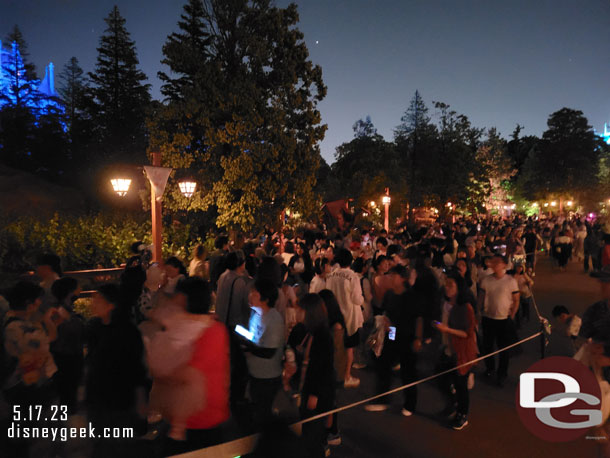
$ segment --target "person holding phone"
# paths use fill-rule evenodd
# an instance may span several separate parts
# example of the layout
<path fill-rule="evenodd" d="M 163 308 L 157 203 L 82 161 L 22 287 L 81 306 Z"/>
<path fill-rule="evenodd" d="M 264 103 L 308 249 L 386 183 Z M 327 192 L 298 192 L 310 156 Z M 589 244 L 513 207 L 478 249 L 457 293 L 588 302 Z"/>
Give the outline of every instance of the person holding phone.
<path fill-rule="evenodd" d="M 423 322 L 420 309 L 420 301 L 416 292 L 411 288 L 414 278 L 410 278 L 410 273 L 404 266 L 398 265 L 389 270 L 388 274 L 392 280 L 391 289 L 386 292 L 382 305 L 385 320 L 386 334 L 381 355 L 376 359 L 377 377 L 377 393 L 388 391 L 391 385 L 392 368 L 399 360 L 401 380 L 404 385 L 416 380 L 417 376 L 416 372 L 417 354 L 421 348 L 423 331 Z M 403 416 L 411 416 L 416 407 L 417 395 L 417 387 L 404 390 L 404 400 L 402 412 Z M 380 411 L 387 410 L 389 402 L 388 397 L 384 397 L 364 407 L 368 411 Z"/>
<path fill-rule="evenodd" d="M 437 321 L 433 322 L 433 326 L 443 334 L 443 340 L 448 344 L 445 348 L 445 354 L 449 357 L 451 366 L 455 367 L 476 359 L 478 353 L 475 330 L 476 322 L 473 305 L 474 299 L 472 295 L 468 290 L 462 277 L 454 273 L 447 276 L 445 283 L 445 292 L 451 305 L 448 309 L 448 312 L 442 323 Z M 449 391 L 449 396 L 453 398 L 456 407 L 456 411 L 451 425 L 454 430 L 462 430 L 468 423 L 467 418 L 469 407 L 468 379 L 474 364 L 471 364 L 453 371 L 449 375 L 455 390 L 455 396 Z"/>
<path fill-rule="evenodd" d="M 274 307 L 278 297 L 278 289 L 276 284 L 268 279 L 257 279 L 254 284 L 249 295 L 249 301 L 253 311 L 250 321 L 249 331 L 253 333 L 252 343 L 244 339 L 244 347 L 250 378 L 250 395 L 254 405 L 255 420 L 260 426 L 271 420 L 271 408 L 273 400 L 282 383 L 282 373 L 283 367 L 282 360 L 285 341 L 284 320 L 280 314 Z"/>

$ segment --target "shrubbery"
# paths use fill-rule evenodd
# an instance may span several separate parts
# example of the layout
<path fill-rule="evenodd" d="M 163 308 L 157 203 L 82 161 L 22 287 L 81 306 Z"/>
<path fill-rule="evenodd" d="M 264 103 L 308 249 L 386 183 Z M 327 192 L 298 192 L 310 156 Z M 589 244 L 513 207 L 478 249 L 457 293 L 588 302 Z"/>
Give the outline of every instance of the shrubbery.
<path fill-rule="evenodd" d="M 130 245 L 137 240 L 142 240 L 146 243 L 151 243 L 151 222 L 143 218 L 139 220 L 131 216 L 99 214 L 79 217 L 56 214 L 49 219 L 38 219 L 30 217 L 24 217 L 8 221 L 0 221 L 0 263 L 3 272 L 21 272 L 33 268 L 39 253 L 52 252 L 61 257 L 63 270 L 76 270 L 100 267 L 116 267 L 125 261 L 129 254 Z M 201 241 L 191 229 L 190 225 L 175 224 L 164 228 L 163 257 L 175 255 L 186 261 L 191 252 L 192 247 Z M 205 244 L 209 247 L 211 240 Z"/>

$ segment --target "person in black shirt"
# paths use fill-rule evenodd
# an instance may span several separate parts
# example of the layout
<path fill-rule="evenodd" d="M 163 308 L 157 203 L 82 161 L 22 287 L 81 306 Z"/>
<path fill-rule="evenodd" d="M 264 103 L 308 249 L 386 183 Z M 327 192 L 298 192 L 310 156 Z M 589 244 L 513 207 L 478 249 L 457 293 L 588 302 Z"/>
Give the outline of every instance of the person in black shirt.
<path fill-rule="evenodd" d="M 423 322 L 421 308 L 421 301 L 418 294 L 409 284 L 409 273 L 404 266 L 399 265 L 392 268 L 389 273 L 392 277 L 392 288 L 385 294 L 382 306 L 386 323 L 386 333 L 382 352 L 377 361 L 377 390 L 379 394 L 389 390 L 391 384 L 392 368 L 399 360 L 401 367 L 400 371 L 402 383 L 407 384 L 416 380 L 417 353 L 421 349 L 423 329 Z M 417 386 L 404 390 L 404 402 L 402 412 L 404 416 L 410 416 L 415 409 L 417 398 Z M 387 409 L 390 400 L 384 397 L 364 408 L 369 411 L 379 411 Z"/>
<path fill-rule="evenodd" d="M 95 318 L 91 321 L 88 331 L 88 341 L 86 397 L 89 418 L 95 429 L 133 427 L 134 437 L 138 435 L 139 427 L 144 425 L 144 390 L 146 373 L 143 363 L 143 344 L 140 333 L 136 326 L 129 321 L 128 313 L 118 305 L 122 302 L 118 285 L 108 284 L 99 287 L 93 297 L 91 308 Z M 93 456 L 107 457 L 136 456 L 133 441 L 103 438 L 95 443 Z"/>
<path fill-rule="evenodd" d="M 305 310 L 305 326 L 310 336 L 304 345 L 304 351 L 302 373 L 303 381 L 301 403 L 302 417 L 307 418 L 325 412 L 333 408 L 335 400 L 335 379 L 333 357 L 333 341 L 328 325 L 328 318 L 324 302 L 318 294 L 307 294 L 301 299 L 300 304 Z M 303 424 L 303 436 L 312 456 L 323 457 L 326 444 L 325 418 Z"/>
<path fill-rule="evenodd" d="M 58 370 L 56 377 L 60 405 L 67 405 L 69 415 L 75 414 L 77 410 L 77 390 L 83 375 L 84 361 L 84 356 L 83 352 L 85 325 L 82 317 L 75 313 L 73 304 L 81 291 L 77 280 L 71 277 L 63 277 L 53 283 L 51 290 L 57 301 L 52 318 L 57 326 L 57 339 L 51 343 L 51 351 Z"/>
<path fill-rule="evenodd" d="M 533 226 L 528 226 L 524 235 L 523 234 L 524 247 L 526 255 L 526 266 L 531 269 L 535 271 L 536 257 L 536 250 L 538 241 L 538 237 L 534 230 Z"/>

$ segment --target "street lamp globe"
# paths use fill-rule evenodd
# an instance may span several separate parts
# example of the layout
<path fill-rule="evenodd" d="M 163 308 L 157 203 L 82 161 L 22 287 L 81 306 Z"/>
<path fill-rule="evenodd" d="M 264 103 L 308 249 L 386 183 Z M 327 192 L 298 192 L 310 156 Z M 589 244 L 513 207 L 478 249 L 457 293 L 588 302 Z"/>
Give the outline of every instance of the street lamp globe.
<path fill-rule="evenodd" d="M 391 200 L 390 196 L 386 195 L 385 194 L 382 198 L 382 203 L 385 205 L 389 205 L 391 201 Z"/>
<path fill-rule="evenodd" d="M 556 201 L 552 201 L 551 204 L 552 207 L 555 207 L 557 205 Z"/>
<path fill-rule="evenodd" d="M 371 207 L 375 207 L 376 205 L 375 201 L 370 201 L 370 205 Z"/>
<path fill-rule="evenodd" d="M 181 192 L 186 198 L 190 198 L 194 194 L 196 187 L 196 182 L 189 180 L 183 180 L 178 183 Z"/>
<path fill-rule="evenodd" d="M 132 180 L 127 178 L 114 178 L 116 179 L 111 179 L 111 183 L 114 191 L 121 197 L 125 196 L 129 190 L 130 186 Z"/>

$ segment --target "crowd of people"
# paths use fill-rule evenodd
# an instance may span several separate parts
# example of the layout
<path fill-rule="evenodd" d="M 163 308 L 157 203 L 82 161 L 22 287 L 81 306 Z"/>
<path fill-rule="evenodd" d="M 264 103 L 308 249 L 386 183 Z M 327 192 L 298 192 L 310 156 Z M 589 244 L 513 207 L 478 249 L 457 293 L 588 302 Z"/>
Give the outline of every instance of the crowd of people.
<path fill-rule="evenodd" d="M 289 240 L 271 231 L 251 239 L 232 241 L 224 234 L 217 237 L 213 253 L 198 245 L 188 266 L 175 256 L 156 263 L 145 246 L 136 242 L 118 284 L 102 284 L 92 294 L 88 321 L 73 308 L 82 290 L 76 279 L 62 275 L 60 258 L 48 253 L 38 260 L 35 279 L 20 281 L 4 293 L 8 307 L 2 310 L 1 350 L 3 425 L 10 423 L 15 406 L 65 406 L 67 424 L 76 424 L 83 415 L 96 427 L 131 427 L 139 439 L 93 439 L 90 449 L 91 456 L 138 456 L 142 440 L 160 441 L 164 457 L 224 442 L 229 421 L 243 433 L 272 430 L 280 419 L 306 418 L 332 410 L 337 404 L 337 390 L 359 387 L 358 371 L 367 366 L 375 370 L 377 395 L 389 390 L 396 368 L 404 385 L 416 381 L 423 346 L 432 347 L 437 371 L 460 366 L 438 381 L 447 405 L 443 412 L 449 427 L 459 431 L 469 423 L 469 392 L 475 385 L 472 360 L 517 341 L 517 328 L 534 317 L 533 289 L 537 256 L 551 254 L 562 271 L 570 258 L 583 262 L 587 272 L 591 265 L 603 285 L 610 285 L 610 240 L 599 227 L 579 218 L 539 220 L 515 217 L 510 219 L 474 219 L 401 228 L 394 232 L 361 229 L 339 232 L 317 227 L 301 231 Z M 554 354 L 574 355 L 587 339 L 608 349 L 607 321 L 610 316 L 610 288 L 604 286 L 607 295 L 580 318 L 561 305 L 552 310 L 558 334 L 551 347 Z M 309 456 L 328 456 L 331 446 L 341 445 L 338 414 L 303 424 L 304 448 Z M 14 439 L 4 444 L 13 456 L 56 456 L 57 444 L 50 451 L 33 439 Z M 485 376 L 501 387 L 509 374 L 510 352 L 484 360 Z M 402 416 L 417 413 L 417 385 L 403 391 Z M 386 395 L 365 405 L 368 412 L 387 410 L 391 401 Z"/>

